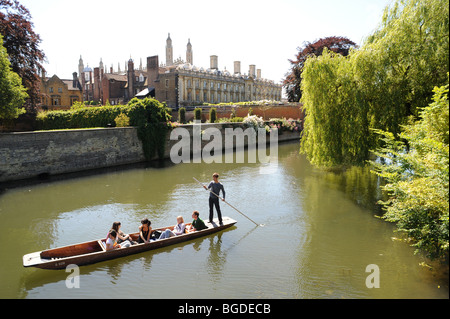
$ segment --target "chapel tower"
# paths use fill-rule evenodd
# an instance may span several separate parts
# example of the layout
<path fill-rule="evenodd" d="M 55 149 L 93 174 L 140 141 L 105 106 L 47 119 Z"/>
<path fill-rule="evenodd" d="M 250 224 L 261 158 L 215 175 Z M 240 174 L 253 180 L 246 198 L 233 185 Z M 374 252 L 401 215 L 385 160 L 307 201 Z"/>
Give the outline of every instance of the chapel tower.
<path fill-rule="evenodd" d="M 166 65 L 169 66 L 173 65 L 173 52 L 172 41 L 170 37 L 170 32 L 166 41 Z"/>
<path fill-rule="evenodd" d="M 186 54 L 186 62 L 192 65 L 193 65 L 193 57 L 192 46 L 190 42 L 190 39 L 188 39 L 187 49 Z"/>
<path fill-rule="evenodd" d="M 78 74 L 80 83 L 82 82 L 81 79 L 84 69 L 84 65 L 83 60 L 81 54 L 80 56 L 78 68 Z"/>

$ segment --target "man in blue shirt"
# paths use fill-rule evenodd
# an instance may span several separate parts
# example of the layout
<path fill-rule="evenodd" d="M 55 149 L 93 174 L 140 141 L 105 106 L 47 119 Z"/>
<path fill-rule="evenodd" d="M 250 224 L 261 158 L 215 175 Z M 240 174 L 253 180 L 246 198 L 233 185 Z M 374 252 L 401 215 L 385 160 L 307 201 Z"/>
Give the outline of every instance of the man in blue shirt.
<path fill-rule="evenodd" d="M 219 202 L 219 194 L 221 190 L 223 195 L 223 196 L 222 200 L 225 201 L 225 191 L 223 185 L 218 181 L 219 175 L 218 173 L 214 173 L 213 176 L 213 181 L 210 182 L 208 186 L 204 186 L 205 189 L 211 189 L 209 200 L 209 207 L 210 211 L 209 218 L 210 223 L 212 223 L 213 219 L 213 206 L 217 207 L 216 208 L 217 213 L 220 225 L 223 225 L 221 212 Z"/>

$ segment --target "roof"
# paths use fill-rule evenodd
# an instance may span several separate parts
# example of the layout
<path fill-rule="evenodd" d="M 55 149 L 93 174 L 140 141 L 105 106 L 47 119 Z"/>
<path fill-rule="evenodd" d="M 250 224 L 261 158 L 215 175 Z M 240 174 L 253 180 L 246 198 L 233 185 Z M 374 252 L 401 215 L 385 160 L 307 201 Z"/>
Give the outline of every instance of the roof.
<path fill-rule="evenodd" d="M 155 88 L 154 87 L 148 88 L 147 88 L 143 90 L 134 96 L 137 97 L 145 97 L 149 96 L 151 92 L 155 90 Z"/>
<path fill-rule="evenodd" d="M 67 85 L 69 91 L 70 90 L 76 90 L 81 91 L 81 87 L 75 87 L 74 88 L 73 83 L 75 81 L 71 80 L 62 79 L 63 83 Z M 77 79 L 76 84 L 79 84 L 78 80 Z"/>
<path fill-rule="evenodd" d="M 103 75 L 105 76 L 104 77 L 109 80 L 113 80 L 118 81 L 127 82 L 127 75 L 115 74 L 107 73 Z"/>

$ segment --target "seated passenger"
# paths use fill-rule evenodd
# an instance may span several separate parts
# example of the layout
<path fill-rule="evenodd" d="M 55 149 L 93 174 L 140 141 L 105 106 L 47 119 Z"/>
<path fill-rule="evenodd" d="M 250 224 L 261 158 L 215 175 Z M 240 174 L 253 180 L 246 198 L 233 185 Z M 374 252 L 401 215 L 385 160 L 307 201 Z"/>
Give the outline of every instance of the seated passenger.
<path fill-rule="evenodd" d="M 121 223 L 119 222 L 114 222 L 112 226 L 112 230 L 113 229 L 116 231 L 117 235 L 117 242 L 119 245 L 120 243 L 122 248 L 128 247 L 135 243 L 130 236 L 130 235 L 124 233 L 120 230 L 121 226 Z"/>
<path fill-rule="evenodd" d="M 141 224 L 139 227 L 139 234 L 138 243 L 149 243 L 150 241 L 150 237 L 152 232 L 151 222 L 146 218 L 142 220 L 141 219 Z"/>
<path fill-rule="evenodd" d="M 160 235 L 159 239 L 163 239 L 172 237 L 178 235 L 184 234 L 185 232 L 185 227 L 184 220 L 182 216 L 178 216 L 177 219 L 177 224 L 172 231 L 169 229 L 167 229 Z"/>
<path fill-rule="evenodd" d="M 191 225 L 188 230 L 188 232 L 198 231 L 209 228 L 205 225 L 205 224 L 203 220 L 199 218 L 199 213 L 198 211 L 194 211 L 192 215 L 193 220 L 194 219 Z"/>
<path fill-rule="evenodd" d="M 121 248 L 121 245 L 116 243 L 117 233 L 114 229 L 111 229 L 108 234 L 108 236 L 106 240 L 106 251 L 112 250 L 117 248 Z"/>

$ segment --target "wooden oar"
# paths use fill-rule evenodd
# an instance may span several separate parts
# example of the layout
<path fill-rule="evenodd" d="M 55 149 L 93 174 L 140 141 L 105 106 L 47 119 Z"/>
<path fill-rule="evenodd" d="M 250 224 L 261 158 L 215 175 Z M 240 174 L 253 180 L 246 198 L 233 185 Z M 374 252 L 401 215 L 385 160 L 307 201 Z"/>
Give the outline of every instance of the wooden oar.
<path fill-rule="evenodd" d="M 251 221 L 256 225 L 261 227 L 265 226 L 263 224 L 259 224 L 257 223 L 247 216 L 232 205 L 226 201 L 218 195 L 216 194 L 212 191 L 208 189 L 207 190 L 216 196 L 227 204 L 239 213 Z M 206 188 L 205 185 L 204 185 L 194 177 L 192 178 L 199 183 L 202 187 Z"/>

